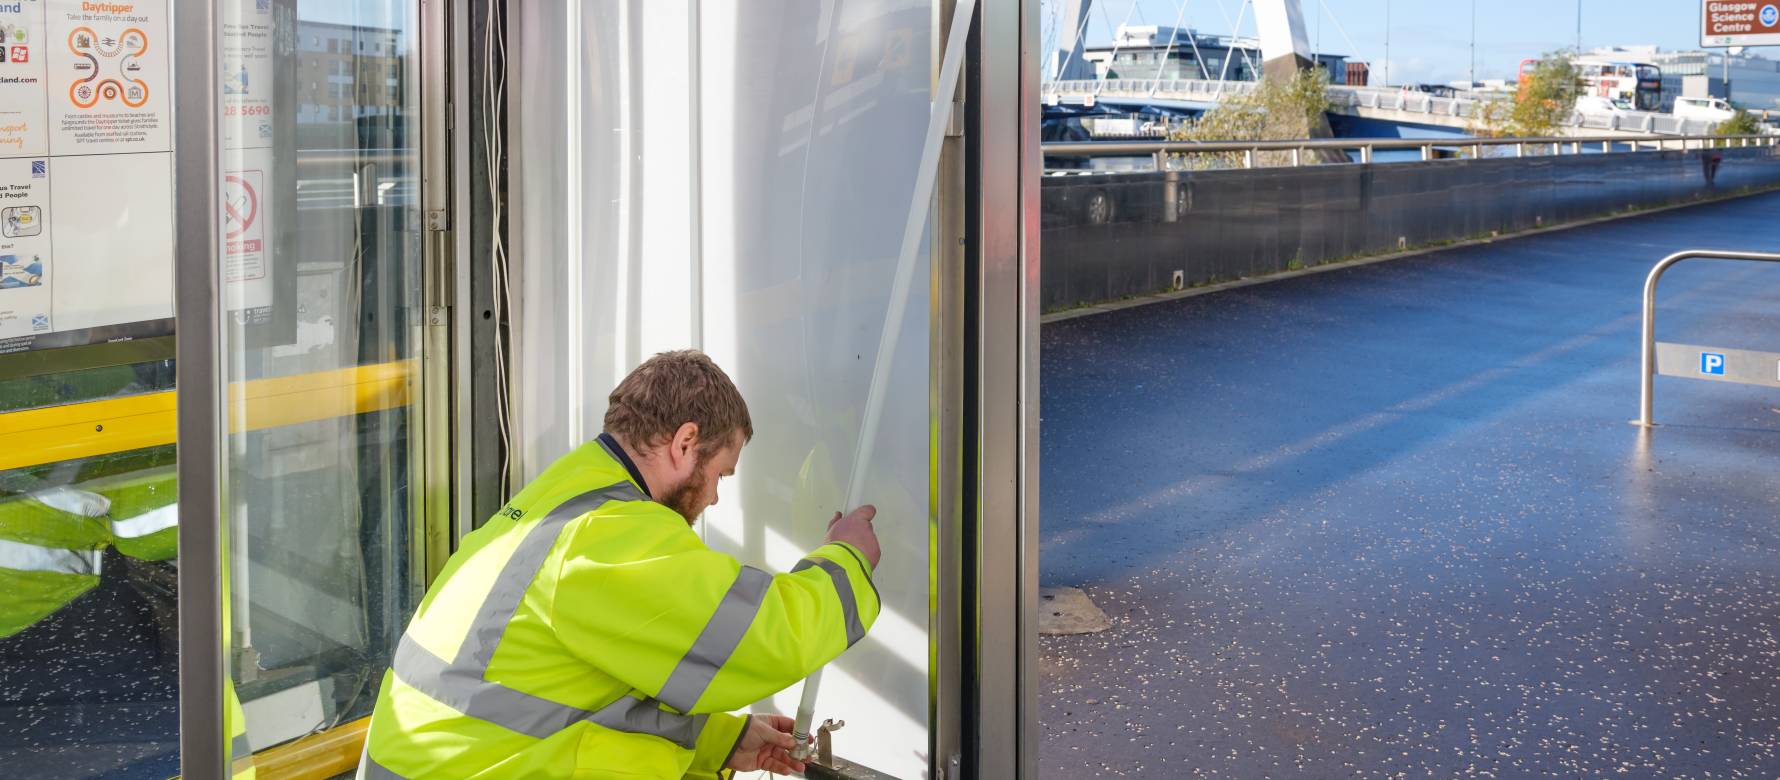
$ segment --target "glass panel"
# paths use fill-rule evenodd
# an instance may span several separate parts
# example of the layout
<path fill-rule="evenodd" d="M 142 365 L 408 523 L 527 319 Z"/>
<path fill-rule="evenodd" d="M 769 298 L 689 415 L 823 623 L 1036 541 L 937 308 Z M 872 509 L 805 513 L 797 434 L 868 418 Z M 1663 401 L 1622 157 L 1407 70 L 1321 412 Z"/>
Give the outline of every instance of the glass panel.
<path fill-rule="evenodd" d="M 418 593 L 412 540 L 419 521 L 410 491 L 413 438 L 421 248 L 415 183 L 417 155 L 405 123 L 417 115 L 416 3 L 392 1 L 224 0 L 220 15 L 222 199 L 223 357 L 226 379 L 223 518 L 230 545 L 226 650 L 248 744 L 257 751 L 370 714 L 379 682 Z"/>
<path fill-rule="evenodd" d="M 930 109 L 935 9 L 927 2 L 860 0 L 814 6 L 801 2 L 695 3 L 516 4 L 518 123 L 514 155 L 523 204 L 514 227 L 526 249 L 519 280 L 516 450 L 526 477 L 599 433 L 608 392 L 639 361 L 662 350 L 701 346 L 730 373 L 749 402 L 756 432 L 719 503 L 701 525 L 709 544 L 749 564 L 783 572 L 821 542 L 828 518 L 844 501 L 859 450 L 873 453 L 858 494 L 876 506 L 884 558 L 875 580 L 885 608 L 869 636 L 825 671 L 818 717 L 843 718 L 851 725 L 835 736 L 836 753 L 899 777 L 921 777 L 929 768 L 929 238 L 917 230 L 907 262 L 913 283 L 887 366 L 875 368 L 910 215 L 926 217 L 930 202 L 914 194 Z M 886 392 L 878 437 L 861 442 L 866 400 L 875 378 Z M 756 709 L 793 714 L 801 686 L 795 685 Z M 659 33 L 697 29 L 690 55 L 686 36 Z"/>

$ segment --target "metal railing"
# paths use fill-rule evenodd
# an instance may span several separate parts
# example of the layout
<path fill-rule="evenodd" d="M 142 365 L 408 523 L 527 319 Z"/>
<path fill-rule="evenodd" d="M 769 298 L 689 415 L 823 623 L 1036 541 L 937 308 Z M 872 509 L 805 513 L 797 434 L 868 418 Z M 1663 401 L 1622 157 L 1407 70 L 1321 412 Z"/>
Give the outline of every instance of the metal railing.
<path fill-rule="evenodd" d="M 1599 149 L 1602 153 L 1780 146 L 1780 136 L 1762 135 L 1692 135 L 1678 136 L 1656 135 L 1650 136 L 1595 136 L 1516 138 L 1386 139 L 1374 138 L 1209 142 L 1177 141 L 1078 142 L 1047 143 L 1041 147 L 1046 157 L 1151 157 L 1157 170 L 1169 170 L 1168 160 L 1172 155 L 1240 154 L 1241 168 L 1270 167 L 1298 167 L 1305 164 L 1306 151 L 1359 152 L 1358 164 L 1372 163 L 1377 150 L 1419 150 L 1421 160 L 1440 160 L 1439 149 L 1469 150 L 1471 159 L 1483 157 L 1483 148 L 1513 147 L 1515 157 L 1527 156 L 1529 149 L 1554 155 L 1583 153 L 1584 148 Z M 1287 153 L 1291 162 L 1280 166 L 1257 166 L 1261 152 Z"/>
<path fill-rule="evenodd" d="M 1644 288 L 1643 301 L 1640 417 L 1633 423 L 1646 428 L 1654 427 L 1653 410 L 1654 377 L 1657 372 L 1657 343 L 1655 339 L 1655 313 L 1657 288 L 1662 275 L 1670 268 L 1683 260 L 1703 258 L 1712 259 L 1763 262 L 1780 262 L 1780 254 L 1713 250 L 1687 250 L 1670 255 L 1655 265 L 1648 275 Z M 1780 385 L 1780 355 L 1720 349 L 1718 352 L 1702 352 L 1701 374 L 1711 377 L 1724 377 L 1724 381 L 1740 381 L 1751 384 Z M 1734 374 L 1727 374 L 1726 353 L 1736 353 L 1774 360 L 1775 373 L 1767 375 L 1767 381 L 1753 381 L 1736 378 Z M 1717 358 L 1716 373 L 1709 372 L 1711 356 Z M 1696 349 L 1673 345 L 1680 348 L 1676 351 Z"/>
<path fill-rule="evenodd" d="M 1215 101 L 1225 94 L 1242 94 L 1253 89 L 1256 82 L 1183 79 L 1108 79 L 1049 81 L 1041 85 L 1041 94 L 1046 100 L 1081 99 L 1092 97 L 1134 97 L 1199 101 Z M 1474 94 L 1448 97 L 1399 88 L 1351 86 L 1331 84 L 1326 94 L 1338 112 L 1353 113 L 1361 109 L 1398 111 L 1440 117 L 1471 119 L 1488 99 Z M 1689 120 L 1662 113 L 1637 111 L 1616 111 L 1612 113 L 1573 113 L 1563 121 L 1565 126 L 1586 129 L 1670 135 L 1707 134 L 1716 124 L 1709 120 Z"/>

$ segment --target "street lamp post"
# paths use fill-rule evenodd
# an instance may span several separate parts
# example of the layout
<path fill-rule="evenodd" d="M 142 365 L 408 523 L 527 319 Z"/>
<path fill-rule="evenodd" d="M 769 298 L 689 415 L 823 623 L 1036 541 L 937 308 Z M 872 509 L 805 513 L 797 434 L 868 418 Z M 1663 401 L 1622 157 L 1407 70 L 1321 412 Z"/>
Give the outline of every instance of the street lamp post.
<path fill-rule="evenodd" d="M 1476 76 L 1476 0 L 1472 0 L 1471 5 L 1471 27 L 1470 70 L 1468 89 L 1475 89 L 1477 83 Z"/>
<path fill-rule="evenodd" d="M 1575 50 L 1579 56 L 1582 52 L 1582 26 L 1583 0 L 1577 0 L 1576 25 L 1576 37 Z"/>

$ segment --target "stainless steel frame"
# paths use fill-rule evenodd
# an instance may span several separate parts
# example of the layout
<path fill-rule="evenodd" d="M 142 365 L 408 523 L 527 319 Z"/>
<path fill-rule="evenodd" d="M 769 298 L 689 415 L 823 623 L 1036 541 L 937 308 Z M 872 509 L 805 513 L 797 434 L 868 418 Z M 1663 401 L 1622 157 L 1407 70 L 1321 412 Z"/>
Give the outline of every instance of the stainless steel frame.
<path fill-rule="evenodd" d="M 1038 489 L 1038 182 L 1040 175 L 1037 45 L 1040 6 L 1032 0 L 990 0 L 980 5 L 972 61 L 971 162 L 976 272 L 973 417 L 976 461 L 966 465 L 977 488 L 974 512 L 975 560 L 966 562 L 975 583 L 975 604 L 971 604 L 976 672 L 974 710 L 964 716 L 976 726 L 964 772 L 967 776 L 1003 778 L 1036 777 L 1037 712 L 1035 707 Z"/>
<path fill-rule="evenodd" d="M 455 50 L 454 26 L 461 27 L 464 19 L 452 15 L 459 2 L 421 1 L 419 21 L 421 202 L 426 239 L 423 243 L 422 279 L 424 320 L 421 329 L 419 404 L 412 467 L 420 479 L 420 490 L 412 496 L 411 517 L 419 518 L 411 533 L 412 544 L 421 557 L 422 585 L 438 573 L 454 545 L 458 524 L 453 512 L 458 464 L 463 462 L 452 434 L 461 409 L 453 405 L 454 390 L 466 389 L 453 372 L 456 319 L 465 309 L 459 305 L 458 264 L 465 253 L 458 251 L 466 233 L 454 205 L 462 201 L 454 196 L 457 186 L 453 172 L 468 169 L 455 166 L 450 98 L 457 90 L 449 52 Z"/>
<path fill-rule="evenodd" d="M 1767 262 L 1780 262 L 1780 254 L 1715 250 L 1686 250 L 1668 256 L 1654 266 L 1647 277 L 1643 294 L 1643 318 L 1641 336 L 1641 384 L 1640 417 L 1633 423 L 1646 428 L 1654 427 L 1653 410 L 1653 395 L 1656 366 L 1655 315 L 1657 287 L 1662 275 L 1671 267 L 1684 260 L 1700 258 L 1727 260 Z"/>
<path fill-rule="evenodd" d="M 1440 148 L 1468 149 L 1472 158 L 1481 157 L 1481 149 L 1487 147 L 1514 147 L 1516 156 L 1525 156 L 1528 147 L 1550 147 L 1552 156 L 1562 154 L 1566 145 L 1572 154 L 1582 154 L 1582 144 L 1600 144 L 1602 153 L 1616 153 L 1621 145 L 1629 147 L 1626 152 L 1703 149 L 1722 143 L 1725 148 L 1780 146 L 1780 135 L 1598 136 L 1503 138 L 1402 139 L 1316 139 L 1233 142 L 1154 141 L 1142 142 L 1068 142 L 1043 144 L 1045 155 L 1075 157 L 1150 156 L 1161 169 L 1170 154 L 1242 153 L 1245 168 L 1255 168 L 1259 152 L 1282 152 L 1291 154 L 1292 167 L 1302 166 L 1306 150 L 1360 151 L 1362 164 L 1372 162 L 1376 150 L 1420 150 L 1421 160 L 1437 160 L 1434 150 Z"/>
<path fill-rule="evenodd" d="M 474 321 L 471 285 L 471 222 L 475 217 L 470 189 L 471 99 L 470 70 L 459 62 L 452 62 L 449 112 L 442 110 L 437 113 L 422 111 L 426 120 L 443 120 L 449 123 L 445 136 L 449 143 L 450 170 L 461 173 L 450 181 L 452 234 L 452 272 L 454 277 L 451 326 L 450 415 L 452 466 L 450 470 L 449 513 L 452 546 L 474 527 L 473 497 L 474 457 L 470 436 L 475 397 L 472 373 L 471 327 Z M 470 33 L 471 4 L 466 0 L 450 0 L 449 46 L 443 49 L 453 53 L 473 51 Z M 423 59 L 438 50 L 420 52 Z"/>
<path fill-rule="evenodd" d="M 174 6 L 173 86 L 176 208 L 175 238 L 178 482 L 178 585 L 180 762 L 182 777 L 194 780 L 218 780 L 229 776 L 229 744 L 224 724 L 228 658 L 224 646 L 224 557 L 229 549 L 221 516 L 223 406 L 221 349 L 220 212 L 220 111 L 218 105 L 218 9 L 216 0 L 187 0 Z"/>
<path fill-rule="evenodd" d="M 966 254 L 966 160 L 962 105 L 967 99 L 966 80 L 960 78 L 953 95 L 953 121 L 941 148 L 935 191 L 930 270 L 930 428 L 929 455 L 936 481 L 930 488 L 930 591 L 933 610 L 929 617 L 929 753 L 933 776 L 957 780 L 965 726 L 961 654 L 967 642 L 962 582 L 965 522 L 964 502 L 963 415 L 965 368 L 964 330 Z M 930 51 L 932 76 L 937 80 L 957 0 L 940 0 L 933 4 L 933 31 Z"/>

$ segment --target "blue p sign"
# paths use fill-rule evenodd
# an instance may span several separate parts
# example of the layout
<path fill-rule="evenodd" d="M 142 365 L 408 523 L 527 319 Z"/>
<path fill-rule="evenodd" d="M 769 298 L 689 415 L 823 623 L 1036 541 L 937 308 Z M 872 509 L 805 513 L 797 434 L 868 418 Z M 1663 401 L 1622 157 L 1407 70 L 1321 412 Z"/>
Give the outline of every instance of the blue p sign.
<path fill-rule="evenodd" d="M 1725 355 L 1718 353 L 1702 352 L 1700 373 L 1707 375 L 1725 375 Z"/>

